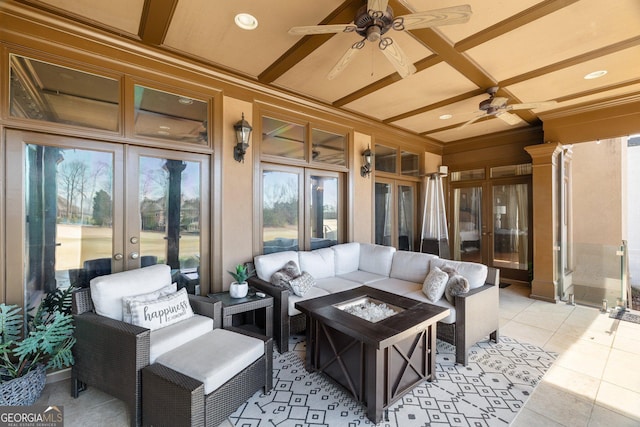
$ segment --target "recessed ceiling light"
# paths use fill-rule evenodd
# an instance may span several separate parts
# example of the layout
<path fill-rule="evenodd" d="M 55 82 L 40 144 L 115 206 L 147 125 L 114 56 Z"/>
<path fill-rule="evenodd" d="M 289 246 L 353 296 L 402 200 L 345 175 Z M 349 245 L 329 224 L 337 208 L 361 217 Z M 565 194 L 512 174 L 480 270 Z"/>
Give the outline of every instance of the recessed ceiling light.
<path fill-rule="evenodd" d="M 156 134 L 163 135 L 169 135 L 171 134 L 167 131 L 161 130 L 156 132 L 158 133 Z"/>
<path fill-rule="evenodd" d="M 591 72 L 584 76 L 584 79 L 590 80 L 588 79 L 594 79 L 599 78 L 607 74 L 607 70 L 599 70 L 597 71 Z"/>
<path fill-rule="evenodd" d="M 241 28 L 241 29 L 250 30 L 257 28 L 258 24 L 258 20 L 250 14 L 246 13 L 241 13 L 236 15 L 234 19 L 237 26 Z"/>
<path fill-rule="evenodd" d="M 453 116 L 450 114 L 444 114 L 440 116 L 439 115 L 439 119 L 443 120 L 447 120 L 452 118 Z"/>
<path fill-rule="evenodd" d="M 172 129 L 168 126 L 167 126 L 162 125 L 158 127 L 161 129 L 165 130 L 169 130 Z"/>
<path fill-rule="evenodd" d="M 178 100 L 178 102 L 184 105 L 189 105 L 193 104 L 193 100 L 189 98 L 184 97 L 180 97 Z"/>

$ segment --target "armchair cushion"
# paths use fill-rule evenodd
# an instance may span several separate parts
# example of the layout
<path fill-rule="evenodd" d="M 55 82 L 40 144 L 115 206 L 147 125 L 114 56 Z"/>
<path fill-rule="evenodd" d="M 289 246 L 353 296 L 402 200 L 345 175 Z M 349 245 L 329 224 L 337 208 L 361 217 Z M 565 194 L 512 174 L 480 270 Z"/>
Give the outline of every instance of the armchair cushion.
<path fill-rule="evenodd" d="M 157 358 L 156 362 L 200 381 L 204 384 L 204 394 L 209 394 L 224 384 L 243 370 L 260 357 L 264 355 L 265 345 L 262 340 L 224 329 L 216 329 L 210 332 L 190 341 L 175 349 L 164 354 Z"/>
<path fill-rule="evenodd" d="M 127 323 L 132 323 L 131 302 L 136 301 L 142 302 L 153 301 L 163 296 L 171 294 L 177 292 L 177 284 L 175 282 L 171 284 L 161 288 L 161 289 L 149 293 L 132 296 L 123 297 L 122 301 L 123 321 Z"/>
<path fill-rule="evenodd" d="M 213 329 L 214 324 L 212 319 L 208 317 L 197 314 L 187 319 L 182 321 L 157 330 L 151 331 L 149 352 L 150 356 L 150 363 L 154 363 L 159 356 L 209 332 Z"/>
<path fill-rule="evenodd" d="M 185 287 L 176 292 L 159 298 L 154 301 L 133 301 L 130 305 L 133 324 L 154 330 L 159 329 L 192 317 L 194 315 Z"/>
<path fill-rule="evenodd" d="M 122 301 L 122 297 L 137 295 L 155 291 L 172 283 L 171 270 L 168 265 L 157 264 L 152 266 L 96 277 L 90 281 L 91 296 L 94 307 L 97 314 L 121 321 L 123 320 Z"/>

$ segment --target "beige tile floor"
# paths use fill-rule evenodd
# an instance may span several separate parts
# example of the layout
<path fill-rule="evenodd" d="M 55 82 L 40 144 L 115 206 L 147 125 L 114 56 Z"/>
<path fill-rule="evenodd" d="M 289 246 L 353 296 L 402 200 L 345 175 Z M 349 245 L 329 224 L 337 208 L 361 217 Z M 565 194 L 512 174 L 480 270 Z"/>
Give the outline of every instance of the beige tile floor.
<path fill-rule="evenodd" d="M 558 358 L 513 423 L 515 427 L 550 426 L 640 426 L 640 325 L 612 319 L 593 308 L 581 306 L 570 306 L 563 303 L 552 304 L 528 298 L 529 288 L 513 285 L 500 290 L 501 335 L 510 336 L 520 341 L 532 343 L 559 354 Z M 128 414 L 122 402 L 92 388 L 82 393 L 77 400 L 69 396 L 69 379 L 47 385 L 38 404 L 64 405 L 66 427 L 79 426 L 128 426 Z M 226 422 L 225 427 L 233 426 Z"/>

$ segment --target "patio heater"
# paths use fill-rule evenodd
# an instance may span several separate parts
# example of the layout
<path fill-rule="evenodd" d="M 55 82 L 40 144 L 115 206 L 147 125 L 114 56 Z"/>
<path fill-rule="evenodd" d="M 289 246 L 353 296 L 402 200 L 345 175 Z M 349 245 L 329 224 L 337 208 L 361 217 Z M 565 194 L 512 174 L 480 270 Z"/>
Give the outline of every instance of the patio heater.
<path fill-rule="evenodd" d="M 421 239 L 421 252 L 426 253 L 434 254 L 446 259 L 450 259 L 450 251 L 448 237 L 445 203 L 442 179 L 447 176 L 448 169 L 447 166 L 440 166 L 438 171 L 427 176 L 425 191 L 424 208 Z"/>

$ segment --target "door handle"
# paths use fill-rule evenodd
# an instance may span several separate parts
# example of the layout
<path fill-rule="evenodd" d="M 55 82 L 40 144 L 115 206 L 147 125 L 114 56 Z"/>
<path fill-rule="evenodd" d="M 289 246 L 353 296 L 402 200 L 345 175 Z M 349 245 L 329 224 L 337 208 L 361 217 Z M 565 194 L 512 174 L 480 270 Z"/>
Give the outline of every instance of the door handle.
<path fill-rule="evenodd" d="M 139 253 L 135 252 L 133 252 L 129 255 L 130 259 L 134 260 L 139 258 Z"/>

